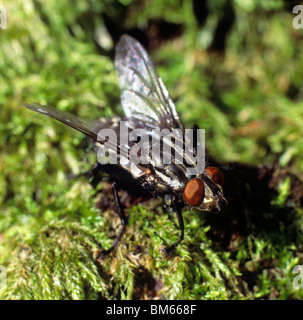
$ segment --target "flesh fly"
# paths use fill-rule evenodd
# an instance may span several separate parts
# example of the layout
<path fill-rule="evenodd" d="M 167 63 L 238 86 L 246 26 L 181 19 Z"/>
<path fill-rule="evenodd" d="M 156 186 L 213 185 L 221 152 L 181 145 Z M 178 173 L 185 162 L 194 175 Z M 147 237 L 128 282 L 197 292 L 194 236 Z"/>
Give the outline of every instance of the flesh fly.
<path fill-rule="evenodd" d="M 94 140 L 98 145 L 101 151 L 105 148 L 105 141 L 110 151 L 117 151 L 118 157 L 117 163 L 103 163 L 97 162 L 91 171 L 92 174 L 101 171 L 107 173 L 112 184 L 113 193 L 116 204 L 116 210 L 121 220 L 122 227 L 111 248 L 102 252 L 109 253 L 114 249 L 122 236 L 127 224 L 127 218 L 118 196 L 118 190 L 134 191 L 138 194 L 148 194 L 153 197 L 161 197 L 170 211 L 177 213 L 181 233 L 177 241 L 164 249 L 168 254 L 184 239 L 184 224 L 182 214 L 182 208 L 193 208 L 204 211 L 219 210 L 228 203 L 223 194 L 224 175 L 218 167 L 209 166 L 204 170 L 196 175 L 188 174 L 187 160 L 180 164 L 176 162 L 176 155 L 180 155 L 177 149 L 173 150 L 173 155 L 171 163 L 165 164 L 161 160 L 163 153 L 159 153 L 159 159 L 155 158 L 146 162 L 135 164 L 136 171 L 132 169 L 134 163 L 129 155 L 129 151 L 134 145 L 134 141 L 125 141 L 125 137 L 121 137 L 121 123 L 127 123 L 127 130 L 138 129 L 144 130 L 148 137 L 155 136 L 155 130 L 176 129 L 181 133 L 185 132 L 184 126 L 173 102 L 151 59 L 139 42 L 130 36 L 123 35 L 116 46 L 115 65 L 117 70 L 119 86 L 121 90 L 121 101 L 125 116 L 120 118 L 116 117 L 89 122 L 50 106 L 41 105 L 36 103 L 24 106 L 32 110 L 51 117 L 83 133 Z M 100 135 L 100 129 L 109 128 L 114 131 L 117 137 L 116 141 L 110 143 L 107 137 Z M 196 154 L 200 144 L 194 139 L 193 148 Z M 198 130 L 198 126 L 194 126 L 194 133 Z M 186 139 L 181 138 L 184 145 Z M 139 132 L 136 138 L 141 137 Z"/>

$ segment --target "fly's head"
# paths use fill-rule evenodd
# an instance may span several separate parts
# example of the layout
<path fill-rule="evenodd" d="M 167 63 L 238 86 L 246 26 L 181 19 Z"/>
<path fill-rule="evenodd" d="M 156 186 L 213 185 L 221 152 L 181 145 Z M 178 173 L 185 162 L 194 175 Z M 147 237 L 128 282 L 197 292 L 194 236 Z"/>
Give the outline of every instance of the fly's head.
<path fill-rule="evenodd" d="M 225 198 L 223 194 L 224 176 L 221 170 L 215 167 L 208 167 L 202 174 L 192 179 L 186 184 L 183 195 L 184 199 L 188 206 L 193 207 L 199 210 L 203 211 L 220 210 L 227 204 L 227 200 Z"/>

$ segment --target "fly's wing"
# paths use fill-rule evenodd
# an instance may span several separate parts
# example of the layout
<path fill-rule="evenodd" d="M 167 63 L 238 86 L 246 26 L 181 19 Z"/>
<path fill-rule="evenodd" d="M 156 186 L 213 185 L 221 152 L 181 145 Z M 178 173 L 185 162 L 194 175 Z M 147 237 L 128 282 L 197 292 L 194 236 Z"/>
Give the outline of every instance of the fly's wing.
<path fill-rule="evenodd" d="M 87 136 L 98 142 L 102 141 L 101 144 L 105 141 L 109 144 L 106 145 L 115 152 L 121 151 L 120 146 L 116 143 L 110 140 L 105 136 L 100 135 L 101 125 L 97 122 L 91 123 L 83 120 L 71 114 L 57 109 L 51 106 L 42 105 L 37 103 L 31 104 L 25 104 L 25 107 L 36 112 L 46 115 L 55 119 L 83 133 Z M 122 155 L 127 156 L 126 154 L 121 153 Z"/>
<path fill-rule="evenodd" d="M 153 63 L 145 50 L 137 40 L 127 35 L 123 35 L 120 39 L 116 47 L 115 64 L 118 74 L 118 80 L 121 91 L 121 102 L 125 113 L 128 118 L 145 124 L 146 128 L 156 128 L 160 129 L 167 128 L 169 129 L 176 128 L 184 129 L 183 125 L 177 112 L 174 104 L 162 80 L 159 76 Z"/>
<path fill-rule="evenodd" d="M 115 65 L 118 73 L 118 80 L 121 91 L 121 102 L 125 113 L 128 118 L 142 124 L 150 135 L 156 135 L 159 140 L 159 133 L 152 133 L 152 129 L 179 129 L 179 134 L 174 138 L 175 142 L 174 146 L 175 152 L 183 157 L 183 163 L 190 165 L 195 166 L 196 160 L 183 152 L 185 144 L 189 146 L 193 145 L 192 141 L 184 135 L 184 127 L 171 98 L 151 59 L 146 51 L 137 40 L 127 35 L 123 35 L 120 39 L 116 47 Z M 163 157 L 162 151 L 154 157 L 156 163 L 161 164 Z M 197 154 L 193 147 L 191 148 L 193 155 Z M 172 144 L 168 138 L 168 144 Z"/>
<path fill-rule="evenodd" d="M 57 109 L 51 106 L 42 105 L 38 103 L 35 103 L 31 104 L 25 104 L 25 107 L 36 112 L 46 115 L 55 119 L 79 131 L 83 133 L 97 142 L 97 138 L 98 132 L 96 132 L 91 129 L 89 124 L 75 116 L 71 114 Z"/>

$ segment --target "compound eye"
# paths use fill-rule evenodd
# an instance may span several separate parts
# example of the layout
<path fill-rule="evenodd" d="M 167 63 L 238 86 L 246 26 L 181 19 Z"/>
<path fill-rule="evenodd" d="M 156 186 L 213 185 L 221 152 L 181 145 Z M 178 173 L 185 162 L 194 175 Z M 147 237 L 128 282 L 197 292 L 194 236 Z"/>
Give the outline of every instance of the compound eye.
<path fill-rule="evenodd" d="M 195 207 L 199 206 L 203 201 L 204 199 L 204 195 L 205 191 L 203 182 L 199 179 L 197 178 L 193 178 L 195 179 L 190 180 L 187 184 L 184 191 L 184 198 L 185 200 L 190 206 Z"/>
<path fill-rule="evenodd" d="M 225 182 L 224 176 L 221 170 L 216 167 L 207 167 L 205 171 L 212 179 L 222 187 L 224 186 L 224 180 Z"/>

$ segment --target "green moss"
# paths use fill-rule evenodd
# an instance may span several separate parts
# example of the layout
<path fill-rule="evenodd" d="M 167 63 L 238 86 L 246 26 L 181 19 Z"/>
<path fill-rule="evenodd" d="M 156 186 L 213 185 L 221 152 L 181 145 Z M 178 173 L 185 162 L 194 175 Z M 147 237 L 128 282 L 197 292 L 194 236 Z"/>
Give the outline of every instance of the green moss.
<path fill-rule="evenodd" d="M 215 159 L 226 163 L 236 161 L 259 165 L 278 163 L 302 181 L 303 145 L 301 137 L 303 133 L 302 94 L 303 61 L 301 50 L 303 42 L 302 31 L 293 29 L 292 24 L 293 15 L 286 11 L 281 0 L 265 6 L 262 1 L 212 1 L 205 26 L 200 28 L 195 18 L 191 2 L 161 1 L 59 1 L 7 1 L 9 16 L 7 30 L 1 30 L 0 72 L 1 76 L 0 107 L 0 264 L 7 268 L 7 284 L 0 289 L 0 298 L 5 299 L 145 299 L 160 297 L 171 299 L 303 299 L 302 291 L 293 288 L 293 266 L 302 263 L 302 209 L 299 202 L 293 201 L 294 186 L 289 176 L 280 181 L 277 194 L 272 197 L 270 206 L 261 211 L 252 207 L 246 212 L 249 222 L 245 237 L 234 234 L 229 245 L 224 247 L 210 235 L 213 228 L 208 214 L 192 211 L 185 211 L 185 239 L 172 256 L 165 258 L 160 252 L 164 243 L 170 244 L 179 237 L 176 217 L 170 216 L 158 199 L 128 208 L 129 226 L 117 249 L 103 261 L 97 261 L 95 253 L 98 248 L 109 248 L 120 227 L 119 219 L 113 212 L 113 207 L 99 210 L 95 204 L 103 199 L 107 189 L 105 181 L 99 188 L 102 192 L 96 197 L 95 192 L 84 178 L 67 180 L 66 175 L 86 171 L 96 161 L 94 153 L 85 153 L 86 144 L 81 135 L 55 121 L 33 113 L 23 107 L 24 103 L 38 102 L 45 103 L 90 119 L 122 113 L 114 65 L 111 58 L 113 46 L 104 28 L 103 12 L 126 30 L 138 27 L 143 30 L 150 20 L 161 19 L 169 23 L 182 24 L 183 34 L 163 43 L 152 54 L 162 78 L 172 96 L 187 127 L 196 122 L 206 130 L 207 149 Z M 228 36 L 224 56 L 205 50 L 212 41 L 217 24 L 224 13 L 223 6 L 232 2 L 236 19 Z M 104 47 L 95 45 L 95 29 L 101 30 L 102 44 L 107 43 Z M 247 186 L 248 194 L 257 191 Z"/>

